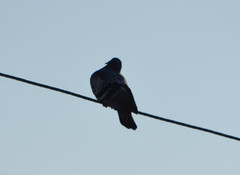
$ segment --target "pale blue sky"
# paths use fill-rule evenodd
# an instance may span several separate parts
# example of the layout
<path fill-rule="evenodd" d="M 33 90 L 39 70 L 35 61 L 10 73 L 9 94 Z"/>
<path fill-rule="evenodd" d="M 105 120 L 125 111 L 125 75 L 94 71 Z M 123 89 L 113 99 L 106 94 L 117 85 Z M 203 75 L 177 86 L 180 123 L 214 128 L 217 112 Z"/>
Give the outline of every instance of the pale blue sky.
<path fill-rule="evenodd" d="M 134 94 L 139 110 L 146 112 L 212 129 L 240 137 L 240 112 L 239 108 L 240 98 L 240 31 L 240 2 L 233 0 L 172 1 L 134 0 L 113 1 L 59 0 L 0 0 L 0 71 L 6 73 L 69 90 L 92 97 L 89 79 L 92 73 L 113 57 L 119 57 L 123 64 L 122 72 Z M 232 140 L 159 121 L 138 115 L 133 116 L 139 128 L 135 131 L 125 129 L 119 122 L 116 111 L 84 100 L 0 77 L 1 89 L 0 112 L 0 175 L 48 175 L 111 174 L 120 175 L 124 174 L 201 175 L 240 175 L 240 143 Z"/>

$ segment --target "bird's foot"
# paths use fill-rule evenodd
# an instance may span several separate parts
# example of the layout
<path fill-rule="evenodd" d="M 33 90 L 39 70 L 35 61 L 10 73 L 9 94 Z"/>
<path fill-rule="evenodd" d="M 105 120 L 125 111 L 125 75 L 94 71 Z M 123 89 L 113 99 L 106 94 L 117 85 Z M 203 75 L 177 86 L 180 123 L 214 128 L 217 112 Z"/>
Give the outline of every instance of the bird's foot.
<path fill-rule="evenodd" d="M 108 106 L 104 103 L 102 103 L 103 106 L 107 108 Z"/>

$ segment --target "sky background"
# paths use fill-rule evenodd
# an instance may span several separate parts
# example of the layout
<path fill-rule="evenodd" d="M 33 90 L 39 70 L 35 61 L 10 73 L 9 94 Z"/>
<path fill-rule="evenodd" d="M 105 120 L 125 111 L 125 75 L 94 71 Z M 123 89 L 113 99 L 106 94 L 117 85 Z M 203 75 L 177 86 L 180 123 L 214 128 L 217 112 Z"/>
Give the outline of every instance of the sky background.
<path fill-rule="evenodd" d="M 17 76 L 79 93 L 94 98 L 90 86 L 89 78 L 93 72 L 99 69 L 113 57 L 120 57 L 123 65 L 122 73 L 126 78 L 135 98 L 139 110 L 172 119 L 208 128 L 240 137 L 240 90 L 240 2 L 236 0 L 211 0 L 193 1 L 187 0 L 177 1 L 141 0 L 103 1 L 89 0 L 0 0 L 0 72 Z M 0 77 L 0 175 L 46 175 L 113 174 L 117 175 L 128 174 L 147 175 L 145 174 L 180 175 L 240 175 L 240 143 L 233 140 L 152 119 L 139 115 L 133 115 L 138 127 L 136 131 L 126 129 L 120 124 L 116 111 L 101 106 L 101 105 L 70 96 Z"/>

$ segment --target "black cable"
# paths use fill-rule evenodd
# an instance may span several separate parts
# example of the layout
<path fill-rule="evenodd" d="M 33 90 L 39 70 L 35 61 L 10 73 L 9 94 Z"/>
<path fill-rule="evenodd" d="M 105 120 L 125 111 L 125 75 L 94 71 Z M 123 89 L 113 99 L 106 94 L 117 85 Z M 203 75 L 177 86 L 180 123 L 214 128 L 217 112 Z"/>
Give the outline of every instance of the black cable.
<path fill-rule="evenodd" d="M 240 138 L 235 136 L 233 136 L 226 134 L 216 131 L 205 128 L 204 128 L 197 126 L 181 122 L 165 118 L 157 116 L 143 112 L 140 112 L 139 110 L 138 114 L 139 114 L 150 117 L 156 119 L 171 123 L 182 126 L 198 130 L 206 132 L 220 136 L 240 141 Z"/>
<path fill-rule="evenodd" d="M 194 129 L 213 134 L 235 140 L 240 141 L 240 138 L 238 137 L 226 134 L 216 131 L 205 128 L 200 127 L 177 121 L 165 118 L 150 114 L 144 112 L 138 111 L 138 114 L 152 118 L 159 120 L 160 120 L 178 125 Z M 70 95 L 80 98 L 97 103 L 101 104 L 100 102 L 96 100 L 79 94 L 65 90 L 58 88 L 35 82 L 21 78 L 14 76 L 2 73 L 0 73 L 0 77 L 1 76 L 19 81 L 33 85 L 56 91 Z"/>
<path fill-rule="evenodd" d="M 48 89 L 55 91 L 56 91 L 70 95 L 80 98 L 94 102 L 99 103 L 100 103 L 100 102 L 96 100 L 82 95 L 72 92 L 65 90 L 55 87 L 54 87 L 47 85 L 35 82 L 21 78 L 14 76 L 2 73 L 0 73 L 0 77 L 1 76 L 12 79 L 26 83 L 37 86 Z"/>

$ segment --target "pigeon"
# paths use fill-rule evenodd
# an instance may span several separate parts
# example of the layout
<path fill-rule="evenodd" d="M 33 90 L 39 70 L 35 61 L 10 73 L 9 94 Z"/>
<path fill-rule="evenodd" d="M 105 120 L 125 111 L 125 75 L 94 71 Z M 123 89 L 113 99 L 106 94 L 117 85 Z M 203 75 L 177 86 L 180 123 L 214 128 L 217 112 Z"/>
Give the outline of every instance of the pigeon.
<path fill-rule="evenodd" d="M 119 58 L 113 58 L 108 62 L 107 61 L 106 66 L 95 72 L 91 75 L 90 82 L 93 93 L 96 97 L 99 102 L 105 107 L 110 107 L 117 111 L 118 113 L 119 119 L 121 124 L 127 128 L 130 129 L 136 130 L 137 126 L 134 121 L 131 112 L 138 114 L 138 110 L 132 93 L 130 89 L 127 84 L 126 80 L 122 74 L 120 73 L 122 66 L 122 64 Z"/>

